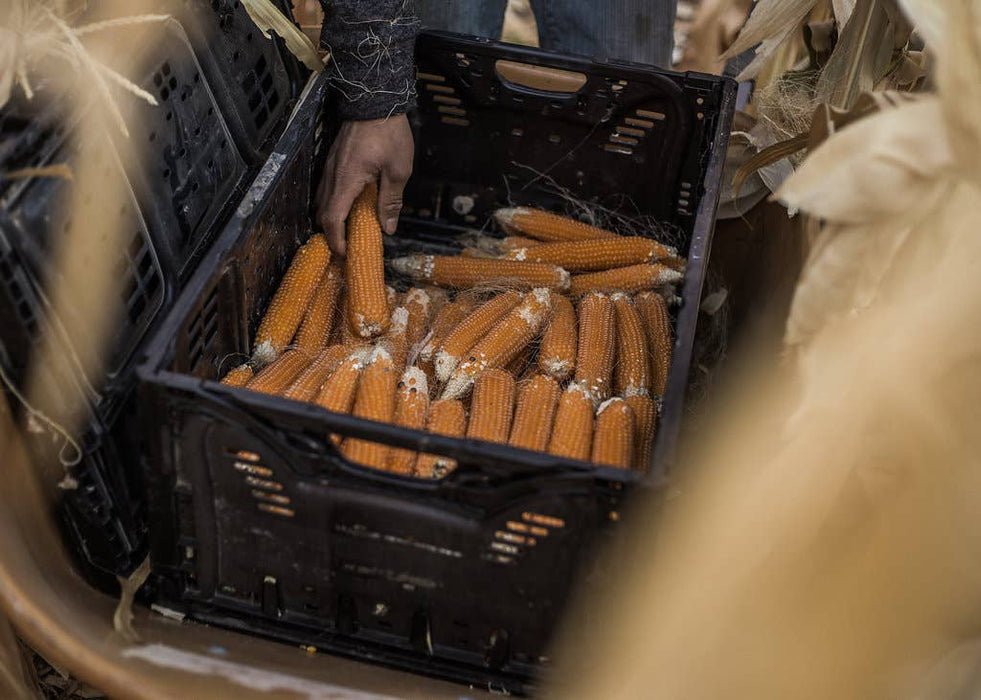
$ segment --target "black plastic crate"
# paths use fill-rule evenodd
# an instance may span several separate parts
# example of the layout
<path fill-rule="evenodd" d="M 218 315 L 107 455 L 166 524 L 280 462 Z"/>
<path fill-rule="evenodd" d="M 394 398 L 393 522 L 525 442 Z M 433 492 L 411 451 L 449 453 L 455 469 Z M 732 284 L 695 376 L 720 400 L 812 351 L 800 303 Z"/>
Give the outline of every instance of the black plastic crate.
<path fill-rule="evenodd" d="M 52 101 L 45 85 L 36 86 L 39 91 L 29 101 L 18 88 L 13 91 L 10 99 L 0 112 L 0 170 L 7 172 L 28 168 L 36 168 L 49 164 L 51 157 L 63 142 L 68 127 L 67 116 L 64 112 L 64 102 Z M 8 208 L 17 200 L 28 182 L 28 178 L 0 178 L 0 204 Z"/>
<path fill-rule="evenodd" d="M 556 185 L 604 206 L 630 206 L 675 228 L 689 261 L 676 328 L 677 339 L 656 449 L 656 467 L 646 476 L 498 445 L 443 437 L 327 412 L 317 407 L 219 385 L 216 381 L 234 355 L 247 352 L 260 315 L 297 247 L 308 235 L 319 129 L 324 78 L 314 80 L 268 163 L 157 334 L 140 369 L 142 414 L 148 442 L 145 460 L 157 602 L 196 619 L 485 687 L 527 693 L 541 664 L 570 589 L 597 576 L 581 569 L 591 549 L 602 544 L 628 493 L 660 486 L 674 450 L 734 100 L 735 83 L 706 75 L 668 73 L 636 65 L 603 63 L 451 35 L 424 34 L 417 45 L 421 99 L 414 122 L 418 155 L 400 234 L 388 243 L 396 249 L 437 250 L 455 246 L 453 236 L 507 202 L 559 205 Z M 344 460 L 328 437 L 331 432 L 449 456 L 460 466 L 439 482 L 376 472 Z M 544 93 L 497 79 L 495 63 L 500 58 L 584 73 L 587 82 L 574 94 Z M 627 118 L 650 121 L 644 137 L 625 150 L 611 137 Z M 548 181 L 528 175 L 528 167 L 550 174 Z M 640 109 L 664 118 L 635 117 Z"/>

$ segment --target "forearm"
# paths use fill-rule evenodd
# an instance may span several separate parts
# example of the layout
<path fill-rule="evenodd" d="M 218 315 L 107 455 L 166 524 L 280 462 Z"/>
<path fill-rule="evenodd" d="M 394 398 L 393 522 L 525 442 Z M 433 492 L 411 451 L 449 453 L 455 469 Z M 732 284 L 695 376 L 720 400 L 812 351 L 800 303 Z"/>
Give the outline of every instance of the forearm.
<path fill-rule="evenodd" d="M 361 120 L 376 119 L 404 112 L 413 106 L 415 97 L 414 43 L 420 24 L 413 12 L 412 0 L 320 0 L 326 9 L 321 41 L 331 54 L 329 69 L 338 96 L 337 109 L 341 120 Z"/>

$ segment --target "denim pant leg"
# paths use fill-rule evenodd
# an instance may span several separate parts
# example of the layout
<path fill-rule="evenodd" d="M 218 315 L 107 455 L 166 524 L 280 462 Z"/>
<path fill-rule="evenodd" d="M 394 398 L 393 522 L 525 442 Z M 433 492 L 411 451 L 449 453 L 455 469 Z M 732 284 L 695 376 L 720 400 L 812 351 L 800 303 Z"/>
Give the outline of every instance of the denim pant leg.
<path fill-rule="evenodd" d="M 448 31 L 496 39 L 500 37 L 508 0 L 414 0 L 415 12 L 421 20 L 423 28 Z"/>
<path fill-rule="evenodd" d="M 674 24 L 678 0 L 531 0 L 543 48 L 585 55 L 600 59 L 620 59 L 666 67 L 671 67 Z"/>

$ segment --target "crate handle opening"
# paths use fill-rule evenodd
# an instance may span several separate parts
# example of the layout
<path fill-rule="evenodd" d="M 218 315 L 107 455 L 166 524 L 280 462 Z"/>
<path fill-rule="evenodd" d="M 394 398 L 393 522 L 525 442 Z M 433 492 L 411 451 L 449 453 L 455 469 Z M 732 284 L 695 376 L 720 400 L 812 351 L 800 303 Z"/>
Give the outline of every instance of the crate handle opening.
<path fill-rule="evenodd" d="M 588 77 L 583 73 L 500 59 L 495 62 L 495 68 L 497 75 L 504 83 L 514 87 L 519 87 L 542 93 L 567 95 L 578 93 L 586 83 Z"/>

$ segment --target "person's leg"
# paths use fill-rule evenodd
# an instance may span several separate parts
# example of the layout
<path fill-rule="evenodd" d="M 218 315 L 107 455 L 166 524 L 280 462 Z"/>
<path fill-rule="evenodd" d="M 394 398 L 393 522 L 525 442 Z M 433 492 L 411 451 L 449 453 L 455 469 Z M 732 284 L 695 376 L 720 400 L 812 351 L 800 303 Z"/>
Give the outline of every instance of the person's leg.
<path fill-rule="evenodd" d="M 600 59 L 619 59 L 670 67 L 677 0 L 532 0 L 543 48 L 581 54 Z"/>
<path fill-rule="evenodd" d="M 414 0 L 415 11 L 421 20 L 423 28 L 456 32 L 495 39 L 500 37 L 503 24 L 507 0 Z"/>

